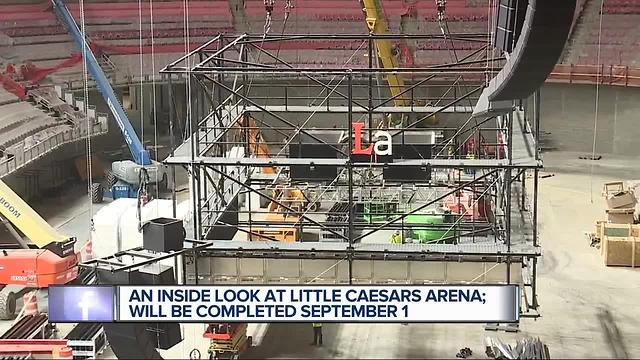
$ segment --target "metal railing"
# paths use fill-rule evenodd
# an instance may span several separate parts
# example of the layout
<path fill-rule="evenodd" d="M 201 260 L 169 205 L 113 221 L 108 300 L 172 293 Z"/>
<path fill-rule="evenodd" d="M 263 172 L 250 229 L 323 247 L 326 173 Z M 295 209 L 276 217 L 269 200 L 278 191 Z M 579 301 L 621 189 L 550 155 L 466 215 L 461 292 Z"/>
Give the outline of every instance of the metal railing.
<path fill-rule="evenodd" d="M 199 156 L 206 155 L 213 147 L 213 146 L 221 141 L 221 137 L 226 133 L 226 129 L 230 128 L 234 122 L 238 120 L 244 111 L 244 106 L 241 102 L 237 102 L 234 95 L 230 95 L 207 116 L 198 123 L 198 128 L 207 130 L 197 132 L 197 140 L 202 148 L 198 149 Z"/>
<path fill-rule="evenodd" d="M 110 84 L 115 87 L 133 84 L 139 85 L 142 78 L 142 83 L 151 83 L 154 81 L 158 83 L 167 81 L 166 75 L 158 74 L 146 74 L 141 78 L 139 75 L 124 73 L 117 71 L 109 73 Z M 67 79 L 65 82 L 67 89 L 72 90 L 78 90 L 83 88 L 83 79 L 79 78 L 80 79 Z M 90 78 L 88 78 L 88 88 L 96 88 L 95 81 Z M 184 79 L 176 76 L 172 78 L 184 81 Z"/>
<path fill-rule="evenodd" d="M 75 128 L 71 128 L 55 134 L 47 138 L 40 141 L 36 144 L 21 151 L 17 151 L 12 157 L 8 158 L 6 156 L 0 160 L 0 178 L 8 175 L 28 164 L 38 159 L 57 148 L 65 144 L 87 137 L 88 129 L 84 126 L 80 126 Z M 99 115 L 97 121 L 91 130 L 91 136 L 106 134 L 108 130 L 107 116 Z M 23 140 L 20 144 L 24 144 Z"/>
<path fill-rule="evenodd" d="M 581 84 L 597 84 L 612 85 L 630 87 L 640 87 L 640 69 L 622 65 L 586 65 L 558 64 L 547 78 L 547 82 L 558 83 Z"/>
<path fill-rule="evenodd" d="M 389 85 L 371 85 L 361 83 L 353 84 L 351 97 L 347 96 L 347 83 L 341 84 L 337 80 L 325 87 L 303 84 L 275 84 L 271 82 L 263 82 L 252 83 L 251 92 L 248 96 L 259 105 L 282 106 L 286 110 L 291 106 L 311 106 L 320 111 L 324 108 L 328 109 L 332 106 L 347 106 L 351 102 L 357 106 L 368 107 L 368 99 L 372 100 L 371 104 L 372 108 L 383 107 L 395 107 L 394 97 L 384 95 L 389 91 Z M 450 83 L 434 83 L 428 86 L 432 89 L 439 88 L 444 95 L 429 94 L 422 88 L 417 90 L 407 85 L 403 97 L 410 106 L 416 108 L 429 105 L 442 106 L 459 98 L 465 85 L 454 86 Z M 462 104 L 467 104 L 469 100 L 474 105 L 479 96 L 470 96 L 468 101 L 462 102 Z"/>

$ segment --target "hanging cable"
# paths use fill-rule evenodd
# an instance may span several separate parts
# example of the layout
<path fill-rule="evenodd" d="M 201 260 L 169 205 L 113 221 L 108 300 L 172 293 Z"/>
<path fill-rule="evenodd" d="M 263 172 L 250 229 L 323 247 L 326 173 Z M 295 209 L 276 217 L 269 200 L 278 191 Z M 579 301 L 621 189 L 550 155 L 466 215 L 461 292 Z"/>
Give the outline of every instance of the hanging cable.
<path fill-rule="evenodd" d="M 93 128 L 93 123 L 88 114 L 88 102 L 89 98 L 88 87 L 88 79 L 87 56 L 88 47 L 86 33 L 86 28 L 84 4 L 84 0 L 79 0 L 81 23 L 81 32 L 84 44 L 82 51 L 83 65 L 83 111 L 86 118 L 87 134 L 86 139 L 87 161 L 87 184 L 89 208 L 89 217 L 90 221 L 89 228 L 89 241 L 91 241 L 91 235 L 93 231 L 93 194 L 92 153 L 91 135 Z"/>
<path fill-rule="evenodd" d="M 151 78 L 152 86 L 152 100 L 154 136 L 154 159 L 159 159 L 158 152 L 157 110 L 156 78 L 155 55 L 154 18 L 153 0 L 149 0 L 150 21 L 151 41 L 151 66 L 152 74 Z M 160 198 L 159 189 L 159 179 L 158 175 L 159 169 L 156 169 L 155 174 L 156 194 L 156 198 Z"/>
<path fill-rule="evenodd" d="M 285 16 L 284 21 L 285 19 L 285 25 L 289 17 L 291 9 L 295 8 L 294 7 L 292 0 L 286 0 L 285 3 L 285 11 L 284 9 Z"/>
<path fill-rule="evenodd" d="M 185 41 L 184 51 L 187 56 L 186 60 L 187 72 L 187 81 L 185 81 L 185 87 L 186 95 L 188 100 L 186 103 L 186 111 L 185 124 L 184 131 L 185 139 L 189 138 L 193 134 L 190 134 L 191 110 L 191 75 L 191 67 L 192 61 L 191 56 L 188 56 L 190 47 L 189 13 L 188 0 L 183 0 L 183 16 L 184 34 L 183 38 Z"/>
<path fill-rule="evenodd" d="M 346 76 L 343 76 L 334 87 L 327 91 L 327 94 L 321 102 L 316 107 L 307 118 L 295 131 L 293 135 L 289 137 L 284 145 L 281 149 L 276 155 L 276 157 L 280 156 L 283 151 L 288 148 L 288 146 L 303 129 L 307 124 L 323 106 L 323 105 L 330 97 L 342 83 L 346 78 Z M 360 50 L 366 42 L 364 40 L 361 44 L 347 60 L 344 65 L 349 64 L 355 56 Z M 330 80 L 329 84 L 331 84 L 338 75 L 334 75 L 334 77 Z M 318 95 L 319 97 L 322 93 L 322 90 Z"/>
<path fill-rule="evenodd" d="M 266 13 L 265 24 L 264 23 L 263 33 L 265 36 L 270 32 L 272 21 L 272 16 L 274 8 L 275 2 L 275 0 L 264 0 L 264 4 Z"/>
<path fill-rule="evenodd" d="M 599 12 L 598 50 L 597 53 L 597 63 L 596 86 L 594 124 L 593 134 L 592 151 L 590 171 L 590 202 L 593 203 L 593 176 L 595 161 L 595 157 L 597 137 L 597 132 L 599 105 L 600 75 L 601 77 L 601 40 L 602 34 L 603 14 L 604 0 L 601 0 Z"/>
<path fill-rule="evenodd" d="M 144 87 L 144 62 L 143 55 L 144 57 L 143 38 L 143 25 L 142 0 L 138 0 L 139 20 L 139 55 L 140 77 L 139 83 L 140 85 L 140 118 L 141 134 L 140 141 L 144 144 Z"/>
<path fill-rule="evenodd" d="M 494 18 L 492 10 L 494 8 L 495 0 L 490 0 L 489 5 L 487 11 L 488 18 L 487 25 L 487 44 L 492 45 L 493 41 L 492 40 L 492 33 L 493 33 L 492 29 L 495 29 Z M 492 50 L 492 46 L 487 46 L 486 64 L 485 73 L 485 87 L 489 84 L 491 77 L 490 71 L 489 69 L 493 67 L 493 56 L 494 54 Z"/>
<path fill-rule="evenodd" d="M 139 82 L 140 106 L 140 120 L 141 136 L 140 140 L 144 145 L 144 120 L 145 116 L 144 109 L 144 56 L 143 31 L 143 5 L 142 0 L 138 0 L 139 20 L 139 54 L 140 78 Z M 139 170 L 138 176 L 137 205 L 137 209 L 136 213 L 138 222 L 138 231 L 141 232 L 143 223 L 142 216 L 142 209 L 150 200 L 147 189 L 149 178 L 146 168 L 142 165 Z"/>
<path fill-rule="evenodd" d="M 284 14 L 283 27 L 281 32 L 281 36 L 283 36 L 286 30 L 287 24 L 290 14 L 291 10 L 294 6 L 291 0 L 286 0 L 284 10 Z M 277 57 L 278 59 L 281 48 L 283 42 L 279 40 L 278 44 L 278 48 L 276 54 L 276 59 Z"/>
<path fill-rule="evenodd" d="M 257 58 L 254 62 L 259 63 L 262 51 L 266 51 L 263 48 L 267 34 L 268 34 L 271 28 L 272 16 L 275 4 L 275 0 L 264 0 L 266 16 L 262 39 L 258 48 L 263 50 L 258 52 Z M 248 84 L 246 93 L 250 94 L 253 82 L 256 76 L 255 74 L 252 74 Z M 250 54 L 247 55 L 250 56 Z"/>

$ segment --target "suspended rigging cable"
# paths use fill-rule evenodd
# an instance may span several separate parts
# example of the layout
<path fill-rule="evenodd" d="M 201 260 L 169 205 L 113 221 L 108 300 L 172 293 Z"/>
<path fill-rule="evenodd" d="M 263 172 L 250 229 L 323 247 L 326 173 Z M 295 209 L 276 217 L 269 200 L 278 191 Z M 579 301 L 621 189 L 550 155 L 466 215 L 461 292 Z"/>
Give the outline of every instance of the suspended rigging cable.
<path fill-rule="evenodd" d="M 263 47 L 267 36 L 271 29 L 272 20 L 274 7 L 275 7 L 275 0 L 264 0 L 265 12 L 266 13 L 265 22 L 263 30 L 263 36 L 259 46 L 260 51 L 258 52 L 255 62 L 259 64 L 262 52 L 265 51 Z M 293 0 L 286 0 L 284 13 L 285 14 L 282 32 L 281 36 L 284 34 L 291 9 L 294 7 L 292 1 Z M 249 95 L 255 78 L 258 75 L 252 74 L 247 87 L 246 94 Z M 280 41 L 275 57 L 276 65 L 277 65 L 278 58 L 282 41 Z M 264 123 L 264 119 L 259 120 L 261 127 Z"/>
<path fill-rule="evenodd" d="M 185 82 L 186 97 L 188 101 L 186 101 L 186 118 L 184 131 L 185 133 L 185 139 L 193 134 L 190 134 L 191 124 L 191 114 L 192 110 L 191 105 L 191 62 L 192 64 L 191 56 L 188 56 L 190 47 L 190 38 L 189 15 L 189 11 L 188 0 L 183 0 L 183 16 L 184 34 L 183 38 L 185 41 L 184 51 L 185 51 L 187 66 L 187 78 Z"/>
<path fill-rule="evenodd" d="M 157 129 L 158 125 L 157 118 L 157 109 L 156 78 L 155 53 L 154 21 L 154 15 L 153 0 L 149 0 L 150 21 L 151 41 L 151 67 L 152 73 L 151 79 L 152 85 L 152 102 L 154 141 L 154 159 L 159 159 L 158 152 L 158 133 Z M 155 172 L 156 198 L 159 198 L 159 182 L 158 173 L 158 168 Z"/>
<path fill-rule="evenodd" d="M 284 144 L 280 151 L 277 153 L 276 157 L 279 156 L 302 130 L 313 117 L 323 106 L 323 105 L 337 89 L 342 83 L 345 80 L 346 76 L 343 76 L 334 87 L 327 91 L 327 94 L 321 102 L 316 107 L 313 111 L 302 124 L 298 126 L 293 135 L 290 136 Z M 349 59 L 348 58 L 344 65 L 350 63 L 355 56 L 364 45 L 366 42 L 363 41 L 358 49 L 356 49 Z M 338 75 L 334 75 L 334 79 L 335 77 Z M 332 78 L 330 82 L 334 80 Z"/>
<path fill-rule="evenodd" d="M 495 23 L 496 19 L 493 15 L 493 10 L 496 6 L 495 0 L 489 0 L 489 5 L 487 11 L 488 20 L 487 23 L 487 44 L 492 44 L 492 29 L 496 29 Z M 486 63 L 485 76 L 485 85 L 488 85 L 491 78 L 489 70 L 494 65 L 493 60 L 494 52 L 491 46 L 488 46 L 487 49 Z"/>
<path fill-rule="evenodd" d="M 265 22 L 263 30 L 263 36 L 261 41 L 259 47 L 261 51 L 259 51 L 255 62 L 259 63 L 262 51 L 266 51 L 263 48 L 266 38 L 271 29 L 272 20 L 273 12 L 275 4 L 275 0 L 264 0 L 265 12 L 266 13 L 265 18 Z M 250 81 L 247 87 L 247 94 L 249 94 L 252 87 L 253 81 L 257 75 L 253 74 L 252 73 Z"/>
<path fill-rule="evenodd" d="M 140 77 L 139 83 L 140 85 L 139 98 L 140 96 L 140 119 L 141 135 L 140 140 L 144 145 L 144 87 L 144 62 L 143 55 L 144 57 L 143 38 L 143 21 L 142 4 L 142 0 L 138 0 L 139 20 L 139 55 Z"/>
<path fill-rule="evenodd" d="M 196 155 L 198 136 L 197 130 L 195 131 L 192 114 L 192 56 L 190 56 L 190 35 L 189 12 L 189 0 L 183 0 L 183 7 L 184 31 L 186 65 L 187 69 L 185 82 L 186 94 L 186 112 L 185 131 L 189 133 L 185 135 L 185 139 L 190 139 L 190 145 L 191 161 Z M 196 179 L 197 175 L 195 165 L 192 165 L 190 169 L 191 171 L 191 211 L 193 226 L 194 238 L 199 240 L 201 235 L 198 209 L 197 206 L 200 200 L 199 195 L 200 188 Z M 196 277 L 196 285 L 199 280 Z"/>
<path fill-rule="evenodd" d="M 281 32 L 281 36 L 283 36 L 285 32 L 290 14 L 290 12 L 293 7 L 292 0 L 285 0 L 284 16 L 283 27 Z M 278 48 L 276 54 L 276 58 L 278 58 L 281 49 L 282 43 L 282 41 L 278 41 Z"/>
<path fill-rule="evenodd" d="M 89 208 L 89 217 L 90 221 L 89 228 L 90 237 L 93 230 L 93 199 L 92 195 L 93 191 L 92 158 L 92 152 L 91 135 L 93 128 L 93 122 L 88 115 L 88 102 L 89 98 L 88 87 L 88 71 L 87 62 L 88 46 L 86 34 L 86 28 L 84 4 L 84 0 L 79 0 L 81 23 L 81 32 L 83 40 L 82 59 L 83 57 L 83 110 L 86 119 L 87 133 L 86 139 L 87 161 L 87 184 Z"/>
<path fill-rule="evenodd" d="M 143 145 L 141 150 L 139 151 L 144 152 L 144 120 L 145 116 L 144 107 L 144 71 L 143 22 L 143 5 L 142 0 L 138 0 L 139 22 L 139 55 L 140 77 L 139 81 L 140 115 L 140 121 L 141 135 L 140 140 Z M 147 186 L 148 182 L 148 174 L 144 164 L 140 164 L 141 167 L 139 173 L 137 197 L 137 201 L 136 214 L 138 222 L 138 232 L 142 231 L 142 208 L 148 200 Z M 138 155 L 142 158 L 142 153 Z"/>
<path fill-rule="evenodd" d="M 446 0 L 436 0 L 437 2 L 438 13 L 437 15 L 438 21 L 441 31 L 444 40 L 447 45 L 447 50 L 453 62 L 459 62 L 459 58 L 457 52 L 455 48 L 455 42 L 451 34 L 447 18 L 446 11 Z M 452 87 L 458 86 L 465 93 L 467 92 L 468 88 L 464 82 L 464 75 L 459 75 L 452 85 Z M 474 107 L 470 98 L 467 98 L 467 102 L 472 109 Z M 459 84 L 462 79 L 462 85 Z"/>
<path fill-rule="evenodd" d="M 597 131 L 599 107 L 599 97 L 601 70 L 601 40 L 602 34 L 603 14 L 604 0 L 601 0 L 600 4 L 599 13 L 599 20 L 597 62 L 596 86 L 595 103 L 594 126 L 593 131 L 592 154 L 591 158 L 590 175 L 590 202 L 593 203 L 593 175 L 595 162 L 595 158 L 597 135 Z"/>

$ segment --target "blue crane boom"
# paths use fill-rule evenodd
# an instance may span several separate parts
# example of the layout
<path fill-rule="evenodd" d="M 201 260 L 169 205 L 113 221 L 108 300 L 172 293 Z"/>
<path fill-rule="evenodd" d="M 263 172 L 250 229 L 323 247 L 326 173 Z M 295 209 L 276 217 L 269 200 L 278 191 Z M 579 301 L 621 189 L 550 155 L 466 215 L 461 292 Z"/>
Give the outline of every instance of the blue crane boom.
<path fill-rule="evenodd" d="M 142 166 L 151 165 L 150 152 L 144 148 L 134 129 L 102 69 L 68 9 L 65 5 L 62 0 L 51 0 L 55 11 L 60 19 L 71 35 L 76 45 L 86 57 L 87 68 L 95 81 L 98 89 L 107 103 L 109 108 L 117 123 L 131 153 L 135 163 Z"/>

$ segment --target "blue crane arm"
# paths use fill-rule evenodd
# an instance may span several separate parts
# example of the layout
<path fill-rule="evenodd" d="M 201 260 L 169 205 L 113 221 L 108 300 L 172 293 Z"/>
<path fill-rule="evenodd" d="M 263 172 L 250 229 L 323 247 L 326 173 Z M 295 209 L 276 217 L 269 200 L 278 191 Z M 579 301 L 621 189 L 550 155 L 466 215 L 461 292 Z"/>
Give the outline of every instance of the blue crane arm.
<path fill-rule="evenodd" d="M 58 16 L 71 35 L 76 45 L 86 57 L 87 68 L 95 81 L 98 89 L 102 95 L 117 123 L 131 153 L 135 163 L 139 165 L 150 165 L 151 161 L 149 151 L 145 149 L 114 92 L 101 67 L 87 43 L 86 39 L 81 33 L 75 21 L 62 0 L 52 0 L 53 6 Z"/>

